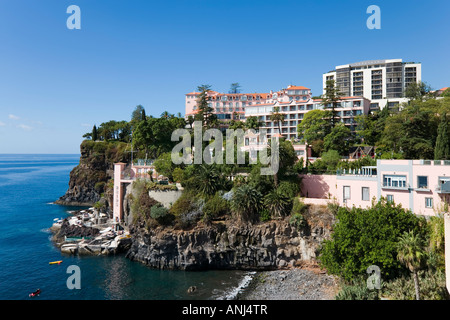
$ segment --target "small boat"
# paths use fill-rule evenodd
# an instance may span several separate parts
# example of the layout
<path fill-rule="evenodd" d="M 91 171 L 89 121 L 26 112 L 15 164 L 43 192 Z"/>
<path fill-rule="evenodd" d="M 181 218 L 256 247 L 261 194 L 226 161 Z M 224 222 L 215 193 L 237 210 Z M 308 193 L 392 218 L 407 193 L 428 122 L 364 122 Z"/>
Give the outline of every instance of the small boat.
<path fill-rule="evenodd" d="M 62 263 L 62 260 L 57 261 L 49 262 L 49 264 L 58 264 Z"/>
<path fill-rule="evenodd" d="M 36 291 L 29 294 L 29 297 L 32 297 L 39 296 L 39 295 L 41 292 L 40 288 L 39 290 L 38 288 Z"/>

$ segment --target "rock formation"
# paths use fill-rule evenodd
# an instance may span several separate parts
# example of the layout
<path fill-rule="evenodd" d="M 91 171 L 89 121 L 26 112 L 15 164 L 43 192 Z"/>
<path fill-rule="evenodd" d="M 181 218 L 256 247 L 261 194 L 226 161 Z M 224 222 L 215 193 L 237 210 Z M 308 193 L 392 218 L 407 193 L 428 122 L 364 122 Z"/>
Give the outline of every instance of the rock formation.
<path fill-rule="evenodd" d="M 158 228 L 149 231 L 142 229 L 132 231 L 133 241 L 130 249 L 126 255 L 131 260 L 141 262 L 153 268 L 166 269 L 196 270 L 215 269 L 240 269 L 267 270 L 300 265 L 307 262 L 315 262 L 316 254 L 322 240 L 329 235 L 329 229 L 318 226 L 299 231 L 290 225 L 288 219 L 284 219 L 250 225 L 239 224 L 229 221 L 200 226 L 190 230 L 178 230 L 167 228 Z"/>
<path fill-rule="evenodd" d="M 113 178 L 113 163 L 122 161 L 126 162 L 129 155 L 124 151 L 126 144 L 118 142 L 90 141 L 84 141 L 80 146 L 80 151 L 81 155 L 79 165 L 74 168 L 70 174 L 69 187 L 65 195 L 54 203 L 65 205 L 90 206 L 101 200 L 102 193 L 107 193 L 107 182 Z M 106 202 L 112 200 L 105 197 Z"/>

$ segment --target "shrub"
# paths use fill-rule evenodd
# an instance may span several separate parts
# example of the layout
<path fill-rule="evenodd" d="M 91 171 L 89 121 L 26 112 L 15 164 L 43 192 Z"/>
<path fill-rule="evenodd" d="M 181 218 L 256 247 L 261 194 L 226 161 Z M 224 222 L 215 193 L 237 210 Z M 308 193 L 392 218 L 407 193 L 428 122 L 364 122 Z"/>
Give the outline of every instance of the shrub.
<path fill-rule="evenodd" d="M 97 182 L 94 187 L 95 191 L 99 193 L 99 194 L 103 193 L 106 183 L 103 181 L 99 182 Z"/>
<path fill-rule="evenodd" d="M 151 211 L 150 214 L 151 218 L 155 219 L 159 224 L 163 225 L 167 225 L 171 223 L 174 219 L 174 215 L 170 214 L 168 209 L 163 206 L 159 204 L 158 204 L 151 207 Z"/>
<path fill-rule="evenodd" d="M 397 259 L 397 245 L 399 236 L 405 231 L 412 230 L 416 233 L 425 233 L 425 220 L 402 208 L 382 199 L 372 207 L 368 209 L 354 208 L 350 209 L 341 207 L 337 213 L 337 220 L 330 240 L 323 241 L 319 258 L 321 266 L 327 269 L 329 273 L 341 276 L 348 280 L 359 274 L 365 274 L 367 268 L 371 265 L 376 265 L 380 267 L 382 275 L 386 278 L 391 278 L 405 270 Z"/>
<path fill-rule="evenodd" d="M 279 190 L 279 192 L 289 198 L 293 198 L 299 194 L 300 190 L 300 184 L 297 182 L 285 181 L 281 181 L 277 189 Z"/>
<path fill-rule="evenodd" d="M 229 207 L 228 201 L 225 199 L 217 192 L 214 196 L 208 198 L 203 208 L 204 218 L 209 219 L 213 219 L 220 216 L 225 215 L 229 212 L 230 208 Z"/>
<path fill-rule="evenodd" d="M 264 209 L 260 211 L 260 220 L 261 222 L 265 222 L 271 220 L 271 215 L 270 211 L 265 208 Z"/>
<path fill-rule="evenodd" d="M 418 274 L 420 285 L 420 295 L 422 300 L 449 300 L 449 295 L 446 288 L 445 272 L 443 271 L 420 270 Z M 387 282 L 383 288 L 383 294 L 388 296 L 389 298 L 397 300 L 416 300 L 414 282 L 411 275 L 398 277 L 394 280 Z"/>
<path fill-rule="evenodd" d="M 203 214 L 203 209 L 204 201 L 197 196 L 194 192 L 184 191 L 182 195 L 175 201 L 169 211 L 175 217 L 177 225 L 182 228 L 188 228 L 200 220 Z"/>
<path fill-rule="evenodd" d="M 176 182 L 182 182 L 184 177 L 184 173 L 183 169 L 177 167 L 173 170 L 172 174 L 173 180 Z"/>
<path fill-rule="evenodd" d="M 145 181 L 136 180 L 133 184 L 133 191 L 130 195 L 131 205 L 131 211 L 133 219 L 133 223 L 137 223 L 138 221 L 142 219 L 147 223 L 151 215 L 151 207 L 159 203 L 149 196 Z"/>
<path fill-rule="evenodd" d="M 343 285 L 338 293 L 335 298 L 337 300 L 378 300 L 378 293 L 377 289 L 371 291 L 367 286 L 367 282 L 361 277 L 359 277 L 351 283 Z"/>
<path fill-rule="evenodd" d="M 294 198 L 293 206 L 291 212 L 291 216 L 289 221 L 290 225 L 294 226 L 297 230 L 299 230 L 306 225 L 306 221 L 304 217 L 303 218 L 303 214 L 308 207 L 307 205 L 302 202 L 299 198 Z"/>

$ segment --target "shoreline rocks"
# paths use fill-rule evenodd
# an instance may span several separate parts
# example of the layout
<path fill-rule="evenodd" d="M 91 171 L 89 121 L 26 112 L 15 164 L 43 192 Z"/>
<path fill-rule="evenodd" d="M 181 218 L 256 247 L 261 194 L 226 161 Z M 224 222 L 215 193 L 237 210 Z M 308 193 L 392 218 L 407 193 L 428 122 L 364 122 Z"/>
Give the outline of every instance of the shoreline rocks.
<path fill-rule="evenodd" d="M 236 300 L 334 300 L 338 287 L 336 279 L 332 276 L 322 273 L 316 268 L 307 268 L 294 268 L 286 270 L 265 271 L 259 272 L 255 275 L 250 283 L 242 292 L 237 295 Z"/>
<path fill-rule="evenodd" d="M 129 234 L 122 231 L 119 234 L 112 229 L 113 224 L 109 223 L 107 219 L 101 214 L 87 210 L 82 210 L 77 212 L 74 216 L 59 221 L 52 226 L 50 230 L 53 234 L 52 241 L 63 253 L 75 255 L 108 255 L 112 254 L 123 253 L 127 251 L 131 245 L 131 238 Z"/>
<path fill-rule="evenodd" d="M 235 224 L 232 220 L 214 224 L 198 226 L 191 230 L 177 230 L 168 227 L 149 230 L 141 229 L 130 230 L 132 235 L 132 245 L 126 255 L 130 260 L 140 262 L 150 267 L 160 269 L 198 270 L 219 269 L 266 270 L 273 270 L 298 266 L 308 262 L 314 262 L 316 258 L 316 253 L 323 239 L 328 236 L 329 230 L 318 228 L 299 230 L 289 224 L 289 218 L 250 225 L 246 224 Z"/>

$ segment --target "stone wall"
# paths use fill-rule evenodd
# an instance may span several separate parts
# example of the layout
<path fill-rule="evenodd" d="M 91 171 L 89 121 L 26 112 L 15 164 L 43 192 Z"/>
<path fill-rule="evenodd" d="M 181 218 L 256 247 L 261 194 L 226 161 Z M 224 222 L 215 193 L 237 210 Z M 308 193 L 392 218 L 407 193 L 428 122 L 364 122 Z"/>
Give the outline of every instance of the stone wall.
<path fill-rule="evenodd" d="M 149 196 L 155 200 L 159 202 L 165 207 L 169 209 L 174 202 L 182 195 L 182 191 L 178 190 L 167 190 L 163 191 L 157 190 L 150 190 L 149 192 Z"/>

